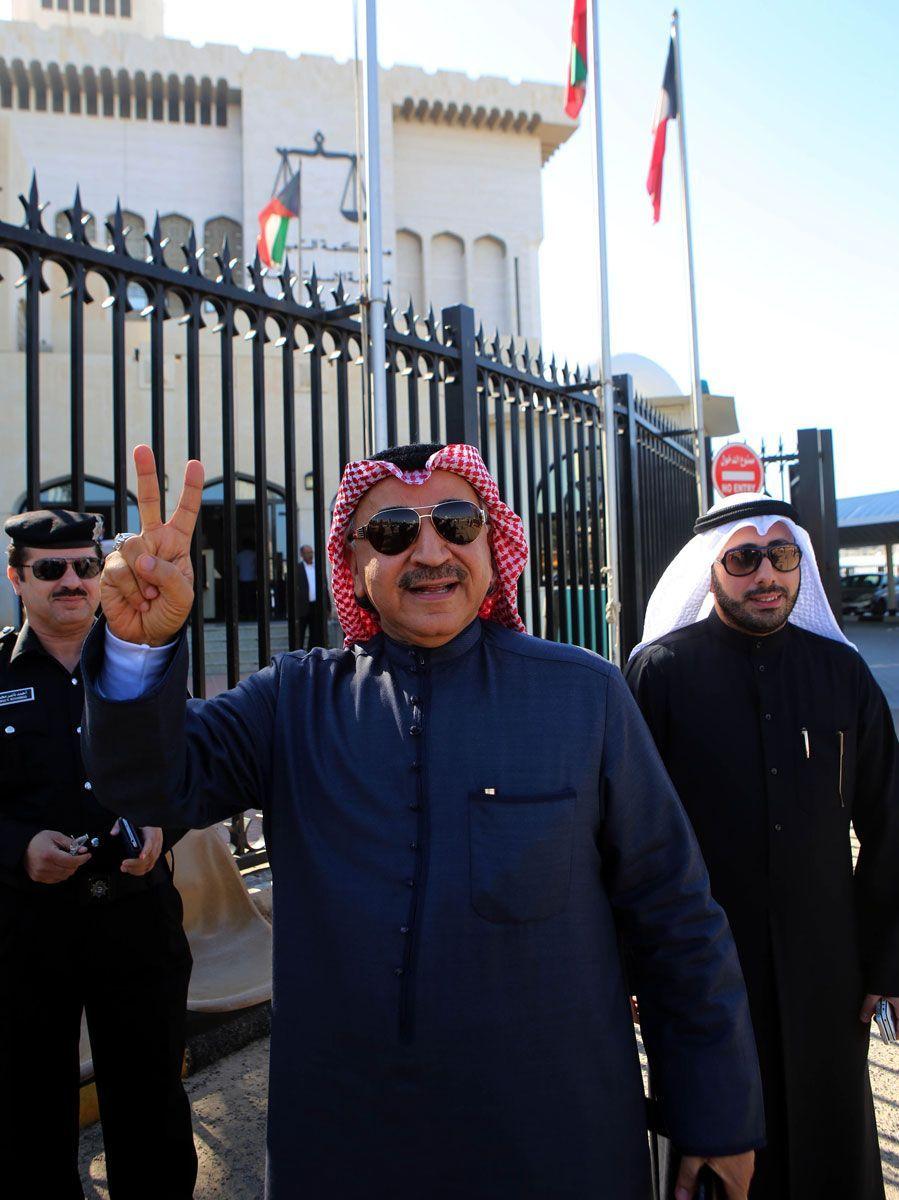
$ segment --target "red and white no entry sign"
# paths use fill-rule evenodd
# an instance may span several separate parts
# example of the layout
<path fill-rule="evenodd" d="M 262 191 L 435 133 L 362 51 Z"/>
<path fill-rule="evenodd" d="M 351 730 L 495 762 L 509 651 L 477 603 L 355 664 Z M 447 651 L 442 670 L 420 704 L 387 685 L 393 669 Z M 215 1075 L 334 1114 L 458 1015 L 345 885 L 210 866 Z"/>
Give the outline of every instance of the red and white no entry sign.
<path fill-rule="evenodd" d="M 717 452 L 712 463 L 712 475 L 715 488 L 723 498 L 737 493 L 762 491 L 764 476 L 763 466 L 759 455 L 750 447 L 743 443 L 730 443 Z"/>

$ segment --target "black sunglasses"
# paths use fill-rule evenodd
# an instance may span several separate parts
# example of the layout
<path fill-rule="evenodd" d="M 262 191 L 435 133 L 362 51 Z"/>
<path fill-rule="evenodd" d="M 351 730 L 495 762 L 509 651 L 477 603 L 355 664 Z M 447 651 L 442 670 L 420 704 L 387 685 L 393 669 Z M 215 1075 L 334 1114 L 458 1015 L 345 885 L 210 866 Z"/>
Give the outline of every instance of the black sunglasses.
<path fill-rule="evenodd" d="M 777 543 L 765 547 L 753 546 L 737 547 L 728 551 L 718 560 L 729 575 L 739 577 L 754 574 L 758 569 L 764 558 L 768 559 L 775 570 L 782 573 L 792 572 L 799 567 L 802 556 L 802 552 L 799 546 L 793 543 Z"/>
<path fill-rule="evenodd" d="M 430 518 L 438 534 L 453 545 L 468 545 L 477 538 L 488 520 L 486 512 L 470 501 L 453 500 L 422 508 L 402 507 L 387 508 L 378 512 L 365 524 L 350 533 L 349 540 L 367 540 L 376 552 L 389 556 L 400 554 L 413 545 L 419 535 L 422 517 Z"/>
<path fill-rule="evenodd" d="M 44 558 L 22 565 L 32 570 L 36 579 L 48 582 L 61 580 L 70 565 L 79 579 L 86 579 L 95 578 L 101 571 L 103 564 L 102 560 L 95 556 L 72 559 L 60 558 Z"/>

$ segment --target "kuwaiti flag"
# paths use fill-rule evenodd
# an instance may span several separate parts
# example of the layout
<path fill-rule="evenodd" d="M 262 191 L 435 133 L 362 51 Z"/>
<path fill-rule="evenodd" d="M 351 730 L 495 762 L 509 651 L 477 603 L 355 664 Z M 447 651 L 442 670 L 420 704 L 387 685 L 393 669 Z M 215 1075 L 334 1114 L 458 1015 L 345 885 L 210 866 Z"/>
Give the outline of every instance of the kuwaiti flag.
<path fill-rule="evenodd" d="M 277 195 L 272 197 L 266 206 L 259 212 L 258 217 L 260 230 L 257 239 L 257 244 L 261 261 L 268 267 L 281 264 L 284 257 L 289 219 L 298 217 L 300 198 L 300 174 L 296 172 Z"/>
<path fill-rule="evenodd" d="M 653 128 L 654 138 L 652 156 L 647 179 L 647 190 L 652 198 L 655 224 L 659 221 L 660 215 L 664 157 L 665 153 L 667 121 L 678 118 L 679 107 L 677 92 L 674 41 L 670 38 L 668 55 Z"/>
<path fill-rule="evenodd" d="M 572 118 L 577 118 L 584 102 L 587 76 L 587 25 L 586 0 L 574 0 L 571 37 L 570 59 L 565 108 L 565 112 Z"/>

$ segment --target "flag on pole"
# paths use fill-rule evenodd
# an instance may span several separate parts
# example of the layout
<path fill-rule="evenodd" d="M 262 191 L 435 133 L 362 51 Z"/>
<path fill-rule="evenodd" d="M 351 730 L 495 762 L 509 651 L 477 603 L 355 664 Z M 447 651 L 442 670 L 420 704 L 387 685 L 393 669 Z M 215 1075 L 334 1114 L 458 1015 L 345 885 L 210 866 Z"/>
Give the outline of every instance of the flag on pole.
<path fill-rule="evenodd" d="M 653 202 L 654 223 L 658 222 L 660 217 L 663 169 L 666 141 L 666 132 L 667 122 L 678 117 L 679 107 L 677 91 L 674 41 L 670 39 L 667 59 L 653 127 L 654 140 L 651 161 L 646 185 Z"/>
<path fill-rule="evenodd" d="M 268 267 L 281 264 L 284 257 L 289 219 L 298 217 L 300 200 L 300 175 L 298 171 L 289 178 L 284 186 L 267 204 L 258 214 L 259 226 L 257 244 L 261 261 Z"/>
<path fill-rule="evenodd" d="M 566 113 L 572 118 L 577 118 L 584 102 L 586 88 L 587 68 L 587 19 L 586 0 L 574 0 L 571 37 L 570 60 L 565 109 Z"/>

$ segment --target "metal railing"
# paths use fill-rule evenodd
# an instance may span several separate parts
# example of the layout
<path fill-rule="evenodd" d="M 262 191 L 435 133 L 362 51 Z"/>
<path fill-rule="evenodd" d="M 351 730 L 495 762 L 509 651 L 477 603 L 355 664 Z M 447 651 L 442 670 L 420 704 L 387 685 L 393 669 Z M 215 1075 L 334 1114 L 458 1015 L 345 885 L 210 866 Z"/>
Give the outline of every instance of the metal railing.
<path fill-rule="evenodd" d="M 226 653 L 221 686 L 234 686 L 251 665 L 239 657 L 238 487 L 252 487 L 256 578 L 255 663 L 266 666 L 271 655 L 273 614 L 285 622 L 288 648 L 299 646 L 297 579 L 300 567 L 298 500 L 311 515 L 317 594 L 325 595 L 328 512 L 344 463 L 373 450 L 363 374 L 363 336 L 359 301 L 348 296 L 339 277 L 327 298 L 315 270 L 300 288 L 288 265 L 274 278 L 256 260 L 248 266 L 249 287 L 239 285 L 227 240 L 217 256 L 218 276 L 210 279 L 193 231 L 182 248 L 184 267 L 173 270 L 157 217 L 142 260 L 129 254 L 121 205 L 107 224 L 108 246 L 91 245 L 79 192 L 66 214 L 71 232 L 63 239 L 44 230 L 37 181 L 33 178 L 21 227 L 0 221 L 0 248 L 19 260 L 24 354 L 24 463 L 21 508 L 40 508 L 48 480 L 68 479 L 67 503 L 83 509 L 86 495 L 85 449 L 96 419 L 91 383 L 85 374 L 86 310 L 105 291 L 98 316 L 90 309 L 91 343 L 110 368 L 112 532 L 127 529 L 129 452 L 136 426 L 148 430 L 165 502 L 169 445 L 190 457 L 216 460 L 220 468 L 221 522 L 214 562 Z M 425 440 L 475 443 L 497 479 L 501 495 L 525 521 L 532 556 L 518 589 L 521 612 L 531 633 L 605 651 L 602 437 L 597 380 L 545 359 L 521 340 L 475 330 L 473 310 L 458 304 L 435 314 L 398 313 L 388 302 L 386 325 L 389 443 Z M 673 433 L 660 416 L 635 397 L 629 376 L 616 378 L 625 648 L 635 641 L 646 597 L 667 561 L 689 534 L 695 514 L 695 467 L 688 435 Z M 67 303 L 68 451 L 48 470 L 43 438 L 48 399 L 42 391 L 42 295 L 53 292 L 52 276 L 64 283 L 52 300 Z M 190 631 L 193 694 L 207 694 L 202 550 L 211 533 L 202 520 L 192 551 L 197 590 Z M 146 348 L 147 397 L 129 383 L 129 370 Z M 273 529 L 270 470 L 284 479 L 277 487 L 284 528 Z M 173 404 L 167 369 L 182 373 L 184 407 Z M 141 346 L 134 348 L 131 326 L 137 315 L 149 326 Z M 240 471 L 245 439 L 252 442 L 252 471 Z"/>

